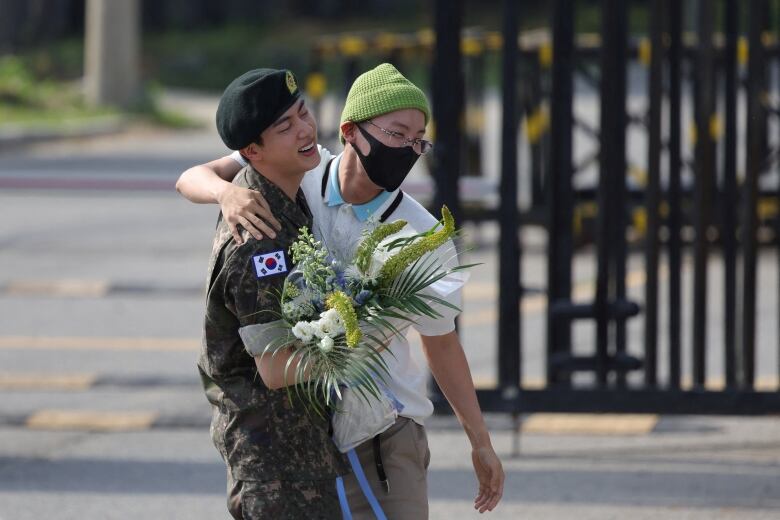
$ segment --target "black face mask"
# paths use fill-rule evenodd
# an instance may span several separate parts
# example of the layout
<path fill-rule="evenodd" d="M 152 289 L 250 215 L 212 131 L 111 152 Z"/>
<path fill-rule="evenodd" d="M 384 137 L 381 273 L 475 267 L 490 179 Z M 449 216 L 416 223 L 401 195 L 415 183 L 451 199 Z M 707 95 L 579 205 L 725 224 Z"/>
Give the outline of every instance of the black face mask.
<path fill-rule="evenodd" d="M 388 191 L 394 191 L 399 187 L 415 163 L 419 159 L 419 155 L 409 146 L 391 147 L 382 143 L 358 125 L 355 125 L 369 143 L 370 151 L 368 155 L 363 155 L 356 145 L 352 145 L 360 160 L 362 165 L 371 181 L 378 186 Z"/>

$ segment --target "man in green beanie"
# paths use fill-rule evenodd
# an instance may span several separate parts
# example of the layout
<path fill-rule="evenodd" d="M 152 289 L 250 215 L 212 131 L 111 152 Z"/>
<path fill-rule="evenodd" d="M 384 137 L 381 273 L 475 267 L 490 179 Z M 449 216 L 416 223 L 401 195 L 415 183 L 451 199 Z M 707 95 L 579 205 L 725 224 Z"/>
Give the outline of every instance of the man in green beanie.
<path fill-rule="evenodd" d="M 335 478 L 347 471 L 342 456 L 333 446 L 327 421 L 290 404 L 285 391 L 275 391 L 293 382 L 285 380 L 284 357 L 261 356 L 266 344 L 258 344 L 247 331 L 273 320 L 280 310 L 278 300 L 270 296 L 279 290 L 292 266 L 287 253 L 301 226 L 311 226 L 311 213 L 299 186 L 305 172 L 320 163 L 315 122 L 304 103 L 292 72 L 284 70 L 257 69 L 240 76 L 225 89 L 217 111 L 217 129 L 225 144 L 245 157 L 248 164 L 236 174 L 233 185 L 264 199 L 273 212 L 283 217 L 274 238 L 255 239 L 247 234 L 240 242 L 234 239 L 225 219 L 220 215 L 209 266 L 204 335 L 198 365 L 207 398 L 213 407 L 211 437 L 227 466 L 229 512 L 235 519 L 258 519 L 341 518 Z"/>
<path fill-rule="evenodd" d="M 350 89 L 341 118 L 340 135 L 345 151 L 335 156 L 322 147 L 320 164 L 306 174 L 301 185 L 312 211 L 315 236 L 324 243 L 334 258 L 348 261 L 361 239 L 361 234 L 372 221 L 405 219 L 413 232 L 427 231 L 437 222 L 418 202 L 398 189 L 417 159 L 431 149 L 432 144 L 423 138 L 431 113 L 425 95 L 390 64 L 383 64 L 359 76 Z M 409 343 L 404 336 L 394 336 L 383 356 L 390 370 L 389 390 L 403 406 L 395 425 L 355 449 L 376 497 L 389 519 L 427 519 L 428 511 L 426 475 L 429 457 L 424 421 L 434 411 L 426 392 L 426 375 L 411 358 Z M 477 401 L 467 362 L 454 325 L 455 311 L 441 306 L 438 319 L 422 318 L 412 325 L 421 335 L 423 348 L 430 369 L 459 419 L 472 445 L 472 459 L 479 486 L 474 506 L 481 512 L 492 510 L 500 500 L 503 490 L 504 472 L 494 450 Z M 224 214 L 254 236 L 275 233 L 267 206 L 229 182 L 244 162 L 240 154 L 235 154 L 186 170 L 178 180 L 177 189 L 189 200 L 220 203 Z M 349 505 L 355 518 L 374 518 L 370 505 L 363 497 L 355 477 L 349 474 L 344 480 Z M 454 247 L 451 241 L 436 252 L 444 267 L 454 266 Z M 461 287 L 454 287 L 444 298 L 457 308 L 461 303 Z M 245 223 L 259 216 L 266 221 L 249 229 Z"/>

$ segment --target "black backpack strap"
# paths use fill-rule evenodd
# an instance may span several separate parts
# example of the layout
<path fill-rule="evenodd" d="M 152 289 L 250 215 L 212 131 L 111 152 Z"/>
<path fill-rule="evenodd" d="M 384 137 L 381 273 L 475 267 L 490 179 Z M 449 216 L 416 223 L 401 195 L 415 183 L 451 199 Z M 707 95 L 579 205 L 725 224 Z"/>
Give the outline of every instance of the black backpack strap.
<path fill-rule="evenodd" d="M 323 173 L 321 184 L 321 195 L 324 199 L 330 172 L 330 167 L 335 157 L 332 157 L 327 163 Z"/>
<path fill-rule="evenodd" d="M 380 223 L 384 223 L 391 215 L 400 204 L 403 198 L 404 193 L 399 190 L 398 194 L 388 207 L 383 213 L 380 218 Z"/>

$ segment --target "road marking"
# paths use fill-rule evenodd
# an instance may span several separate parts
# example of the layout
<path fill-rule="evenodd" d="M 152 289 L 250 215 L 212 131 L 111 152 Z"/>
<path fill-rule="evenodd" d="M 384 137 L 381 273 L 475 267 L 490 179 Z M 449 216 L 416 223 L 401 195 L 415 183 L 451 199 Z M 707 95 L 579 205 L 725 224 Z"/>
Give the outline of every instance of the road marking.
<path fill-rule="evenodd" d="M 92 387 L 97 377 L 93 374 L 40 374 L 28 373 L 24 374 L 0 373 L 0 390 L 86 390 Z"/>
<path fill-rule="evenodd" d="M 597 435 L 644 435 L 650 433 L 658 423 L 658 416 L 650 414 L 562 414 L 538 413 L 532 415 L 522 423 L 521 429 L 523 433 Z"/>
<path fill-rule="evenodd" d="M 776 391 L 780 390 L 780 379 L 776 376 L 760 376 L 755 379 L 754 390 L 766 392 Z M 492 389 L 496 388 L 498 383 L 496 377 L 492 375 L 472 375 L 475 388 L 484 389 Z M 524 377 L 522 383 L 523 389 L 530 390 L 542 390 L 546 388 L 546 380 L 541 377 Z M 705 386 L 705 390 L 710 391 L 720 391 L 726 389 L 725 379 L 721 376 L 708 378 Z M 693 387 L 691 377 L 684 377 L 681 382 L 681 390 L 691 390 Z"/>
<path fill-rule="evenodd" d="M 780 390 L 780 379 L 776 376 L 760 376 L 755 378 L 753 389 L 757 391 L 776 391 Z M 722 375 L 717 377 L 710 377 L 706 379 L 704 389 L 710 391 L 720 391 L 726 389 L 726 381 Z M 690 390 L 694 388 L 693 382 L 691 376 L 686 376 L 681 379 L 680 387 L 685 390 Z"/>
<path fill-rule="evenodd" d="M 73 279 L 51 280 L 31 280 L 24 279 L 12 281 L 5 287 L 5 294 L 13 296 L 39 296 L 62 297 L 89 297 L 98 298 L 103 297 L 108 293 L 109 285 L 108 281 L 98 280 L 85 280 Z"/>
<path fill-rule="evenodd" d="M 492 375 L 488 376 L 484 375 L 474 375 L 472 378 L 475 388 L 480 389 L 492 389 L 496 388 L 498 383 L 496 377 Z M 523 378 L 522 385 L 523 389 L 530 390 L 538 390 L 546 388 L 546 381 L 542 378 Z"/>
<path fill-rule="evenodd" d="M 6 336 L 0 338 L 0 349 L 31 349 L 54 350 L 133 350 L 156 351 L 197 351 L 200 347 L 200 340 L 192 338 L 112 337 L 49 337 L 27 336 Z"/>
<path fill-rule="evenodd" d="M 31 429 L 56 430 L 120 431 L 137 430 L 145 430 L 150 428 L 159 415 L 155 412 L 121 412 L 74 410 L 41 410 L 30 416 L 26 422 L 26 426 Z"/>

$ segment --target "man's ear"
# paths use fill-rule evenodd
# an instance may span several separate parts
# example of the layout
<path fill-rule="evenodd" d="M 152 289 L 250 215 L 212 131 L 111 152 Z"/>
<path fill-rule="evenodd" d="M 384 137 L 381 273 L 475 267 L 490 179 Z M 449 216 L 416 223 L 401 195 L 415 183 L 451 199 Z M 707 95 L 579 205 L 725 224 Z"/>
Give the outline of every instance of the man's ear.
<path fill-rule="evenodd" d="M 262 160 L 262 147 L 256 143 L 251 143 L 238 151 L 249 161 L 255 161 Z"/>
<path fill-rule="evenodd" d="M 345 141 L 353 144 L 355 140 L 356 124 L 350 121 L 346 121 L 341 123 L 340 128 L 341 132 L 344 137 Z"/>

